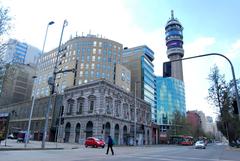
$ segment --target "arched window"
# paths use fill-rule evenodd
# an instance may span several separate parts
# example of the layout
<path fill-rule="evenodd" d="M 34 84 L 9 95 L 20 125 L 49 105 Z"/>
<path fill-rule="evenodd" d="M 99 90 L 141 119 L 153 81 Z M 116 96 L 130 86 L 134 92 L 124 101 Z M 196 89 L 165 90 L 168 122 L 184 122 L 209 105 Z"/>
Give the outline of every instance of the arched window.
<path fill-rule="evenodd" d="M 66 113 L 67 115 L 71 115 L 74 103 L 74 100 L 73 99 L 69 99 L 67 102 L 68 104 L 67 105 L 67 109 Z"/>
<path fill-rule="evenodd" d="M 91 94 L 88 98 L 88 113 L 93 113 L 93 112 L 95 105 L 96 100 L 96 96 L 92 95 Z"/>
<path fill-rule="evenodd" d="M 108 114 L 112 114 L 112 111 L 113 101 L 111 97 L 107 97 L 105 98 L 106 102 L 106 113 Z"/>
<path fill-rule="evenodd" d="M 81 97 L 77 99 L 77 114 L 82 114 L 83 112 L 84 102 L 84 98 Z"/>
<path fill-rule="evenodd" d="M 81 126 L 80 123 L 77 123 L 75 130 L 75 143 L 79 143 L 80 133 Z"/>
<path fill-rule="evenodd" d="M 129 104 L 125 103 L 123 105 L 123 117 L 124 119 L 128 119 L 129 117 L 128 109 L 128 105 Z"/>
<path fill-rule="evenodd" d="M 116 100 L 115 103 L 115 116 L 118 117 L 120 116 L 121 108 L 121 101 L 120 100 Z"/>
<path fill-rule="evenodd" d="M 91 121 L 87 121 L 89 122 L 86 124 L 86 138 L 94 136 L 93 135 L 93 123 Z"/>
<path fill-rule="evenodd" d="M 65 127 L 65 135 L 64 142 L 69 142 L 70 134 L 71 128 L 71 124 L 68 122 Z"/>

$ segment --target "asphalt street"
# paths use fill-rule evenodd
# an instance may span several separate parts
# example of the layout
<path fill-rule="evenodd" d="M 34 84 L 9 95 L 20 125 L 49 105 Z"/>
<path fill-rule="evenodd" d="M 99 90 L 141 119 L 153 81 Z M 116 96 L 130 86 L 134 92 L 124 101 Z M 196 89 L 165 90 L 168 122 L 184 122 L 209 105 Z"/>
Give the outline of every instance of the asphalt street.
<path fill-rule="evenodd" d="M 133 147 L 114 147 L 115 155 L 106 155 L 106 148 L 103 149 L 99 148 L 84 148 L 83 146 L 76 149 L 52 150 L 35 150 L 13 151 L 0 151 L 0 161 L 62 161 L 103 161 L 107 160 L 118 161 L 176 161 L 239 161 L 240 155 L 240 150 L 230 148 L 225 145 L 209 144 L 206 149 L 195 149 L 191 146 L 186 146 L 164 145 L 149 146 Z"/>

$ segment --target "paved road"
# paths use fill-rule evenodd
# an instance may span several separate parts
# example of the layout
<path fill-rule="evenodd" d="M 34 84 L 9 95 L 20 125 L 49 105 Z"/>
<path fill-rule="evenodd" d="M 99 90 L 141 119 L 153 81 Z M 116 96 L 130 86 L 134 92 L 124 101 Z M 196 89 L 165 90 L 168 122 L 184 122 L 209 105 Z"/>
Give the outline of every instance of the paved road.
<path fill-rule="evenodd" d="M 169 146 L 165 145 L 142 147 L 114 147 L 115 154 L 114 156 L 105 154 L 107 148 L 101 149 L 80 147 L 79 149 L 51 150 L 42 150 L 10 151 L 0 151 L 0 161 L 103 161 L 107 160 L 118 161 L 176 161 L 239 161 L 240 155 L 240 150 L 229 149 L 227 146 L 221 145 L 212 144 L 207 146 L 207 149 L 194 149 L 193 147 L 175 146 Z"/>

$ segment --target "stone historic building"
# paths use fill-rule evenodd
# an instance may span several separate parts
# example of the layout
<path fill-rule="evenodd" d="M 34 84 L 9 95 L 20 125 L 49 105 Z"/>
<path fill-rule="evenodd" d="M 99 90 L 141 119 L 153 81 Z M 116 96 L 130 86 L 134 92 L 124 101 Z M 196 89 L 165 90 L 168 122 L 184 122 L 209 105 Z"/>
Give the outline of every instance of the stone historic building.
<path fill-rule="evenodd" d="M 104 79 L 101 79 L 81 85 L 65 89 L 63 101 L 64 109 L 63 113 L 64 123 L 59 131 L 59 137 L 60 141 L 82 143 L 88 137 L 92 136 L 105 139 L 110 135 L 114 138 L 115 143 L 120 145 L 127 144 L 133 144 L 134 135 L 135 103 L 136 101 L 136 114 L 137 118 L 136 123 L 136 141 L 138 145 L 147 144 L 152 144 L 151 119 L 151 105 L 139 98 L 135 98 L 133 94 L 127 92 L 119 87 Z"/>

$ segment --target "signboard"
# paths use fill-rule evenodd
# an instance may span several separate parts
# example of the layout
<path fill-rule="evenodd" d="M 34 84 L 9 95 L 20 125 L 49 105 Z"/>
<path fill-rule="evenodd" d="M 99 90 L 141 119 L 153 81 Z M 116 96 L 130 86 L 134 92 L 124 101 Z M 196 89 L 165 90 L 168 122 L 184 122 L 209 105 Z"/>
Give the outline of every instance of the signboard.
<path fill-rule="evenodd" d="M 0 141 L 3 140 L 5 140 L 8 130 L 9 118 L 9 113 L 0 113 Z"/>

